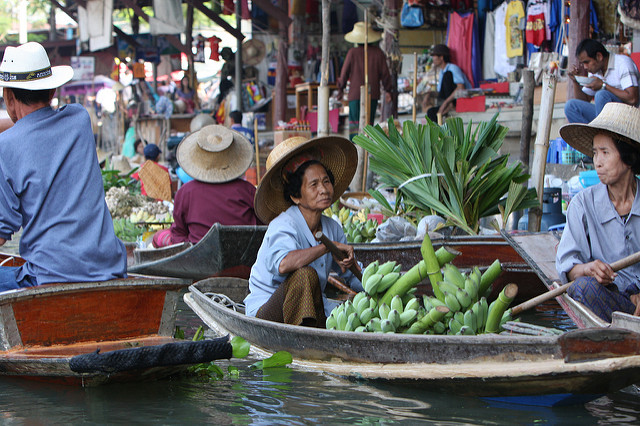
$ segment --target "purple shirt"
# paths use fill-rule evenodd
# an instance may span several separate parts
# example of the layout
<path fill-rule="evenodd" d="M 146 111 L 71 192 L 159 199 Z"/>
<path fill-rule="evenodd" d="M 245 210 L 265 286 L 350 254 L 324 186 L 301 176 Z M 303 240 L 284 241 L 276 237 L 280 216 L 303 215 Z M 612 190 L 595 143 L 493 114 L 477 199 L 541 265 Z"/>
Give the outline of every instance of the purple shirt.
<path fill-rule="evenodd" d="M 208 231 L 215 222 L 224 225 L 258 225 L 262 224 L 256 216 L 254 210 L 254 198 L 256 190 L 252 184 L 239 178 L 225 183 L 209 183 L 193 180 L 186 183 L 176 192 L 174 203 L 174 222 L 170 228 L 172 244 L 189 241 L 196 244 Z"/>
<path fill-rule="evenodd" d="M 341 92 L 344 88 L 349 80 L 350 86 L 348 96 L 349 101 L 360 100 L 360 88 L 364 83 L 364 46 L 359 46 L 350 49 L 347 53 L 338 82 L 338 86 Z M 368 77 L 368 82 L 370 86 L 371 95 L 371 99 L 376 100 L 380 99 L 380 84 L 381 82 L 386 92 L 391 92 L 392 88 L 392 79 L 387 65 L 385 53 L 377 46 L 367 45 Z"/>

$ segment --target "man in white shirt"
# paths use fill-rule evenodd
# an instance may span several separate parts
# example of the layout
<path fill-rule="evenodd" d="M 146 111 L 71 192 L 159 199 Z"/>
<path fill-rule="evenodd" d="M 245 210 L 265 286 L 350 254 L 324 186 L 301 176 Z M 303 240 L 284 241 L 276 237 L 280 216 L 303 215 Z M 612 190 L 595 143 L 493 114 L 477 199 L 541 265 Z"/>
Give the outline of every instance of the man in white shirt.
<path fill-rule="evenodd" d="M 568 100 L 565 106 L 565 114 L 569 123 L 589 123 L 598 115 L 606 103 L 613 102 L 623 103 L 634 106 L 638 106 L 639 99 L 638 82 L 640 78 L 640 74 L 634 62 L 628 56 L 620 54 L 611 55 L 601 43 L 592 39 L 585 39 L 576 47 L 576 55 L 578 59 L 578 65 L 568 72 L 568 77 L 574 81 L 574 87 L 575 99 Z M 594 77 L 591 82 L 581 85 L 575 78 L 583 68 L 588 72 L 588 77 Z"/>

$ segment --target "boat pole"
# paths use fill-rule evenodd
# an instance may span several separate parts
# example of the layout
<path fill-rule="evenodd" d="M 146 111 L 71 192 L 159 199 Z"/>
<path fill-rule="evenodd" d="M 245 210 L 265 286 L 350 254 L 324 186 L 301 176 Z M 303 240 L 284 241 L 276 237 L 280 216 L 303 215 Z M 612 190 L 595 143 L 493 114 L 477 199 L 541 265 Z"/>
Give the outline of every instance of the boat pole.
<path fill-rule="evenodd" d="M 368 45 L 369 41 L 368 38 L 369 12 L 367 8 L 364 15 L 365 29 L 364 60 L 364 84 L 361 88 L 361 106 L 359 128 L 361 135 L 364 131 L 365 126 L 369 124 L 370 110 L 370 91 L 368 75 Z M 366 187 L 368 170 L 368 152 L 363 148 L 362 177 L 362 192 L 366 192 Z M 363 110 L 364 112 L 364 121 L 363 118 Z"/>
<path fill-rule="evenodd" d="M 511 309 L 512 317 L 522 312 L 561 295 L 568 290 L 568 288 L 573 284 L 573 280 L 552 290 L 535 297 L 516 306 Z M 616 272 L 627 267 L 635 264 L 640 261 L 640 251 L 610 264 L 611 268 Z"/>
<path fill-rule="evenodd" d="M 415 122 L 416 121 L 417 111 L 416 103 L 417 89 L 417 52 L 414 52 L 414 68 L 413 83 L 412 94 L 413 100 L 412 117 L 412 121 Z"/>
<path fill-rule="evenodd" d="M 256 185 L 259 185 L 260 181 L 260 158 L 259 154 L 258 131 L 258 122 L 257 117 L 256 119 L 254 114 L 254 138 L 255 150 L 256 172 Z"/>
<path fill-rule="evenodd" d="M 334 244 L 329 238 L 324 235 L 322 231 L 315 232 L 315 238 L 326 246 L 334 257 L 342 259 L 345 257 L 345 253 Z M 349 268 L 352 273 L 362 282 L 362 273 L 355 264 Z"/>

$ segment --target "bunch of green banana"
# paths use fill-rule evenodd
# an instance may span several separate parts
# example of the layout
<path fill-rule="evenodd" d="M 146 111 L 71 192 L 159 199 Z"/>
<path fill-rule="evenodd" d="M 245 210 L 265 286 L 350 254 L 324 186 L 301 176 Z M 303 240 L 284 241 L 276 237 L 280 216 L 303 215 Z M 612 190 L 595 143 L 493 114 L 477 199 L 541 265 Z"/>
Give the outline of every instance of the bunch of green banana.
<path fill-rule="evenodd" d="M 326 328 L 345 331 L 365 331 L 364 325 L 368 323 L 372 318 L 377 317 L 377 311 L 378 309 L 376 300 L 372 298 L 364 292 L 358 292 L 351 301 L 347 301 L 333 309 L 326 321 Z"/>
<path fill-rule="evenodd" d="M 349 243 L 357 243 L 370 242 L 375 236 L 378 224 L 374 219 L 366 219 L 363 221 L 359 221 L 357 217 L 355 216 L 343 223 L 343 229 Z"/>
<path fill-rule="evenodd" d="M 363 272 L 362 277 L 362 282 L 365 292 L 374 298 L 379 293 L 383 293 L 399 279 L 400 275 L 401 266 L 394 261 L 388 261 L 381 265 L 380 265 L 378 261 L 374 261 L 367 266 Z"/>

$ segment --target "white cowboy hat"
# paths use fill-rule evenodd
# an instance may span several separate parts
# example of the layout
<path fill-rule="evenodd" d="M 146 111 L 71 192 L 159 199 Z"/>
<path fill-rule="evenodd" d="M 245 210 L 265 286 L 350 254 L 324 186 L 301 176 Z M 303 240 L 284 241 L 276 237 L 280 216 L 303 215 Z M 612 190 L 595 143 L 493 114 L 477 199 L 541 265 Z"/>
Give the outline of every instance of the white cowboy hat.
<path fill-rule="evenodd" d="M 363 44 L 365 43 L 365 22 L 357 22 L 354 26 L 353 30 L 344 36 L 345 40 L 350 43 Z M 367 29 L 368 34 L 367 43 L 373 43 L 379 41 L 382 37 L 380 32 L 376 31 L 372 28 L 371 24 L 368 24 Z"/>
<path fill-rule="evenodd" d="M 55 89 L 70 81 L 74 73 L 73 69 L 69 66 L 57 66 L 51 67 L 48 56 L 43 46 L 35 42 L 29 42 L 16 47 L 10 46 L 6 47 L 0 69 L 0 87 L 16 88 L 30 90 L 38 90 Z"/>
<path fill-rule="evenodd" d="M 266 172 L 257 188 L 254 200 L 254 211 L 263 223 L 267 224 L 294 203 L 290 200 L 284 200 L 283 169 L 290 167 L 294 170 L 307 160 L 316 159 L 332 172 L 335 178 L 333 203 L 345 192 L 354 175 L 357 163 L 357 151 L 354 144 L 347 139 L 339 136 L 329 136 L 310 139 L 300 136 L 287 139 L 276 146 L 269 155 L 266 161 Z"/>
<path fill-rule="evenodd" d="M 603 108 L 599 115 L 588 124 L 581 124 L 577 123 L 564 125 L 560 130 L 560 134 L 563 140 L 577 150 L 589 157 L 593 157 L 593 139 L 597 134 L 602 133 L 610 135 L 615 139 L 620 139 L 626 142 L 638 150 L 640 150 L 640 109 L 634 106 L 616 102 L 608 102 Z"/>
<path fill-rule="evenodd" d="M 223 126 L 214 124 L 206 126 L 184 138 L 177 147 L 176 155 L 178 163 L 187 174 L 198 181 L 213 183 L 221 183 L 230 181 L 243 175 L 251 165 L 253 150 L 251 143 L 241 134 Z"/>

